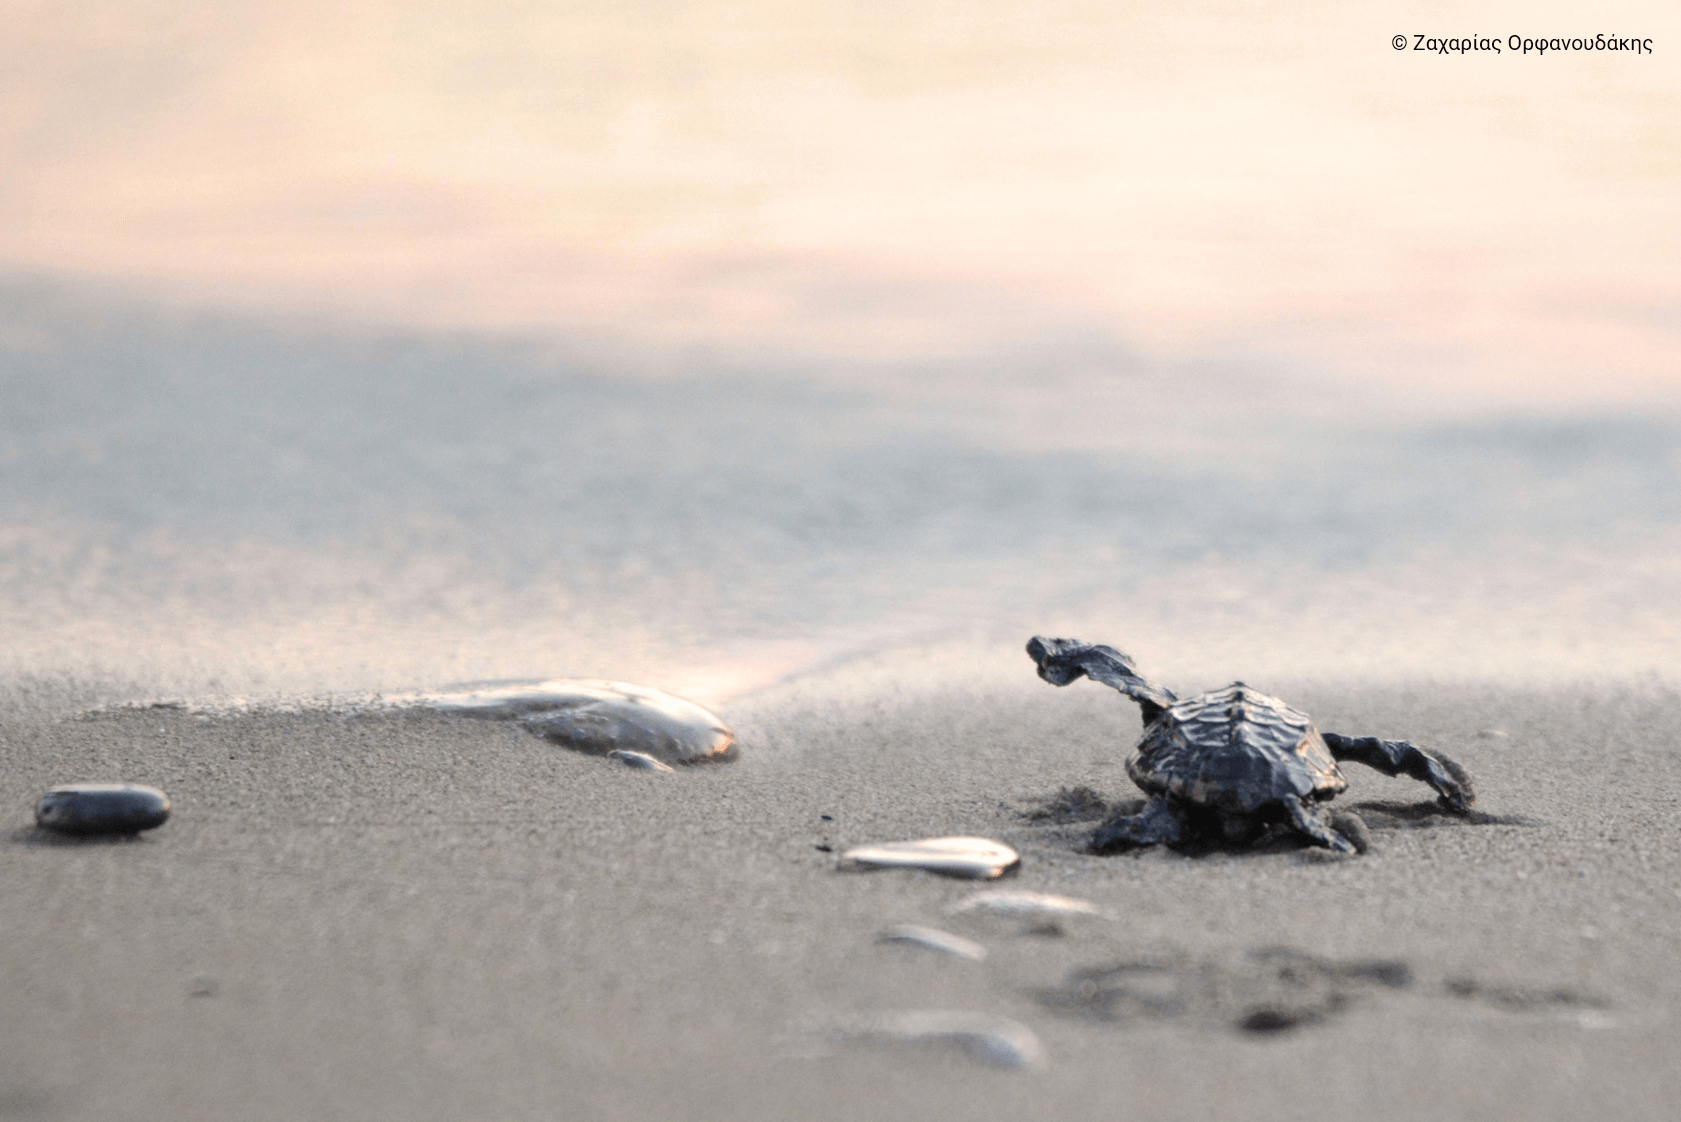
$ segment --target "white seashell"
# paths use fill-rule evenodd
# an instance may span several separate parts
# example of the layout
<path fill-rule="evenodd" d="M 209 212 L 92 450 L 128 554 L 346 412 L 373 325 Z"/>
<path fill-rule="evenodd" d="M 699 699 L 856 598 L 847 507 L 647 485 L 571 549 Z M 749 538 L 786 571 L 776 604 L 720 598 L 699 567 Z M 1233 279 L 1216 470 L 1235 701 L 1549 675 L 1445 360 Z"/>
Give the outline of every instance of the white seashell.
<path fill-rule="evenodd" d="M 1020 1023 L 1004 1018 L 962 1011 L 914 1011 L 880 1016 L 866 1023 L 851 1033 L 856 1037 L 880 1042 L 947 1045 L 958 1047 L 976 1060 L 993 1066 L 1016 1069 L 1036 1066 L 1042 1062 L 1043 1051 L 1035 1035 Z"/>
<path fill-rule="evenodd" d="M 563 746 L 591 754 L 608 754 L 619 748 L 651 756 L 666 763 L 690 763 L 734 759 L 734 735 L 718 716 L 694 703 L 656 689 L 614 681 L 558 679 L 532 682 L 477 683 L 442 691 L 412 695 L 386 703 L 394 707 L 410 707 L 485 719 L 518 720 L 535 734 Z"/>
<path fill-rule="evenodd" d="M 884 930 L 877 938 L 877 942 L 897 942 L 914 944 L 939 952 L 975 961 L 983 961 L 988 953 L 986 947 L 972 940 L 933 928 L 915 925 L 898 925 Z"/>
<path fill-rule="evenodd" d="M 676 769 L 645 753 L 620 749 L 607 753 L 607 758 L 612 759 L 628 767 L 639 769 L 663 772 L 672 772 Z"/>
<path fill-rule="evenodd" d="M 972 896 L 950 909 L 954 913 L 981 912 L 1015 917 L 1058 916 L 1108 916 L 1106 912 L 1089 902 L 1069 897 L 1024 891 L 989 891 Z"/>
<path fill-rule="evenodd" d="M 852 848 L 841 855 L 839 868 L 849 870 L 901 867 L 918 868 L 946 875 L 979 879 L 992 879 L 1019 867 L 1020 855 L 1009 847 L 987 839 L 972 837 L 951 837 L 918 840 Z"/>

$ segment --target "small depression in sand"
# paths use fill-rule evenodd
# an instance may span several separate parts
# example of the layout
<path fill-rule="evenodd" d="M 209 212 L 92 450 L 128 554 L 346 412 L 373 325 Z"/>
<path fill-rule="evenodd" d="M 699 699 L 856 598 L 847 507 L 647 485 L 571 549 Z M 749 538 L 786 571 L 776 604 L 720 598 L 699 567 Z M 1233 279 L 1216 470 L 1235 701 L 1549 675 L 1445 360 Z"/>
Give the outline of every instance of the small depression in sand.
<path fill-rule="evenodd" d="M 1173 1019 L 1230 1024 L 1249 1032 L 1276 1032 L 1326 1020 L 1376 990 L 1408 988 L 1414 979 L 1407 963 L 1390 960 L 1334 961 L 1291 948 L 1272 948 L 1255 951 L 1234 962 L 1169 955 L 1075 970 L 1063 985 L 1040 995 L 1048 1008 L 1112 1023 Z"/>
<path fill-rule="evenodd" d="M 1092 855 L 1093 827 L 1101 822 L 1140 813 L 1147 807 L 1147 799 L 1129 796 L 1106 802 L 1102 794 L 1087 785 L 1060 788 L 1054 795 L 1023 798 L 1019 818 L 1041 834 L 1041 839 L 1069 851 Z M 1391 831 L 1494 826 L 1539 827 L 1546 823 L 1526 815 L 1488 813 L 1478 810 L 1461 813 L 1443 807 L 1437 799 L 1410 802 L 1371 799 L 1348 803 L 1347 808 L 1356 812 L 1368 832 L 1369 845 L 1378 845 Z M 1312 848 L 1302 837 L 1288 830 L 1270 830 L 1253 841 L 1228 842 L 1218 837 L 1199 838 L 1168 847 L 1193 858 L 1219 853 L 1257 856 L 1298 852 L 1307 860 L 1339 859 L 1340 855 Z M 1117 855 L 1105 854 L 1107 860 Z"/>
<path fill-rule="evenodd" d="M 1571 1013 L 1585 1027 L 1601 1027 L 1610 1020 L 1601 1012 L 1611 1004 L 1605 999 L 1567 987 L 1501 985 L 1463 977 L 1450 977 L 1437 986 L 1420 987 L 1413 966 L 1400 959 L 1334 959 L 1287 946 L 1256 949 L 1238 959 L 1196 958 L 1172 953 L 1072 971 L 1063 985 L 1040 992 L 1041 1001 L 1050 1010 L 1119 1025 L 1172 1019 L 1234 1027 L 1247 1033 L 1272 1034 L 1328 1022 L 1359 1003 L 1380 999 L 1383 994 L 1419 988 L 1430 994 L 1480 1002 L 1509 1011 Z"/>

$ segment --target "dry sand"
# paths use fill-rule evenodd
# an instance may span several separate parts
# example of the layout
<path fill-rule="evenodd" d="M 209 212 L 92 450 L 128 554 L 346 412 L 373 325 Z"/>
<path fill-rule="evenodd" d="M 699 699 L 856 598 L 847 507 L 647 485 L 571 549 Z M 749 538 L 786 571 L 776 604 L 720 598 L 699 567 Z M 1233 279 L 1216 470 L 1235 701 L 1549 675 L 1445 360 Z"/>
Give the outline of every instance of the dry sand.
<path fill-rule="evenodd" d="M 0 1119 L 1332 1118 L 1662 1119 L 1681 1113 L 1676 1031 L 1681 1004 L 1681 823 L 1676 694 L 1654 685 L 1532 692 L 1491 687 L 1361 689 L 1272 683 L 1329 729 L 1415 738 L 1456 755 L 1478 779 L 1481 811 L 1533 824 L 1466 824 L 1427 815 L 1409 829 L 1374 813 L 1376 852 L 1351 860 L 1298 851 L 1255 855 L 1095 857 L 1078 849 L 1089 826 L 1026 816 L 1063 787 L 1088 784 L 1113 799 L 1132 793 L 1120 762 L 1139 724 L 1133 708 L 1097 687 L 1051 691 L 1022 662 L 1020 688 L 945 682 L 860 693 L 838 673 L 750 696 L 722 709 L 740 735 L 740 761 L 658 775 L 559 750 L 513 727 L 423 714 L 112 712 L 75 720 L 4 719 L 0 849 Z M 978 885 L 917 872 L 840 873 L 835 858 L 847 844 L 953 834 L 987 835 L 1017 847 L 1024 863 L 1007 887 L 1081 897 L 1110 913 L 1034 934 L 1021 921 L 951 913 Z M 175 798 L 175 818 L 138 840 L 61 842 L 29 824 L 33 799 L 54 782 L 123 779 L 161 786 Z M 1337 963 L 1405 962 L 1410 986 L 1347 985 L 1348 1005 L 1291 1031 L 1258 1035 L 1235 1027 L 1256 1001 L 1277 1003 L 1277 977 L 1251 952 L 1284 946 Z M 1014 1019 L 1039 1038 L 1042 1066 L 1001 1071 L 955 1049 L 846 1038 L 837 1029 L 898 1010 L 960 1010 Z M 896 924 L 932 925 L 981 942 L 991 953 L 980 963 L 875 938 Z M 1349 802 L 1429 803 L 1424 787 L 1351 767 Z M 1151 964 L 1137 991 L 1115 991 L 1103 967 Z"/>

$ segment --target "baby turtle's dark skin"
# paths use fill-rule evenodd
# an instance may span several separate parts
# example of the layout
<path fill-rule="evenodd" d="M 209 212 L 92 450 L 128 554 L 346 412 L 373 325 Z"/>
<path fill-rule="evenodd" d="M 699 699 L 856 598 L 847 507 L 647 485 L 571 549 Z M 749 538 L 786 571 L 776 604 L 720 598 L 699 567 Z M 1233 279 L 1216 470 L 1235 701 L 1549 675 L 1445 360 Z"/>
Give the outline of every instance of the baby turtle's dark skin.
<path fill-rule="evenodd" d="M 1140 704 L 1145 730 L 1126 765 L 1129 776 L 1151 798 L 1140 812 L 1106 821 L 1093 836 L 1093 850 L 1108 852 L 1155 844 L 1193 846 L 1210 842 L 1253 843 L 1281 828 L 1337 852 L 1365 851 L 1368 834 L 1364 822 L 1351 811 L 1332 811 L 1325 804 L 1348 787 L 1336 763 L 1355 760 L 1390 776 L 1408 776 L 1430 784 L 1447 810 L 1467 814 L 1475 798 L 1469 775 L 1451 759 L 1408 742 L 1319 732 L 1306 715 L 1241 682 L 1184 700 L 1139 676 L 1130 657 L 1109 646 L 1083 644 L 1076 640 L 1035 637 L 1026 645 L 1042 679 L 1061 687 L 1085 675 L 1121 692 Z"/>

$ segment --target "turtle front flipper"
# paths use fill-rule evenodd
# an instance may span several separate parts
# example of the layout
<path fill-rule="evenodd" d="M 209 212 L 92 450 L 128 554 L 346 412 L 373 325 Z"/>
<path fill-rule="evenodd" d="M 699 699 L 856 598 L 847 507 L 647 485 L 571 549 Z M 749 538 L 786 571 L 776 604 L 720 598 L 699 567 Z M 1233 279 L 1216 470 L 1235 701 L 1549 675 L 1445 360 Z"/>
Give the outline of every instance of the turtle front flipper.
<path fill-rule="evenodd" d="M 1093 851 L 1105 853 L 1158 844 L 1174 844 L 1189 838 L 1189 827 L 1183 810 L 1164 795 L 1150 800 L 1141 811 L 1133 815 L 1116 817 L 1103 824 L 1094 834 L 1091 846 Z"/>
<path fill-rule="evenodd" d="M 1438 794 L 1443 805 L 1459 814 L 1467 813 L 1476 799 L 1470 777 L 1460 764 L 1437 752 L 1428 752 L 1408 741 L 1383 740 L 1375 737 L 1352 738 L 1333 733 L 1322 733 L 1323 739 L 1336 760 L 1360 762 L 1390 776 L 1404 775 L 1428 783 Z"/>
<path fill-rule="evenodd" d="M 1173 692 L 1148 681 L 1138 674 L 1130 657 L 1110 646 L 1085 644 L 1073 639 L 1060 639 L 1034 636 L 1025 649 L 1037 664 L 1039 676 L 1054 685 L 1063 686 L 1085 676 L 1116 689 L 1139 703 L 1147 724 L 1178 700 Z"/>

